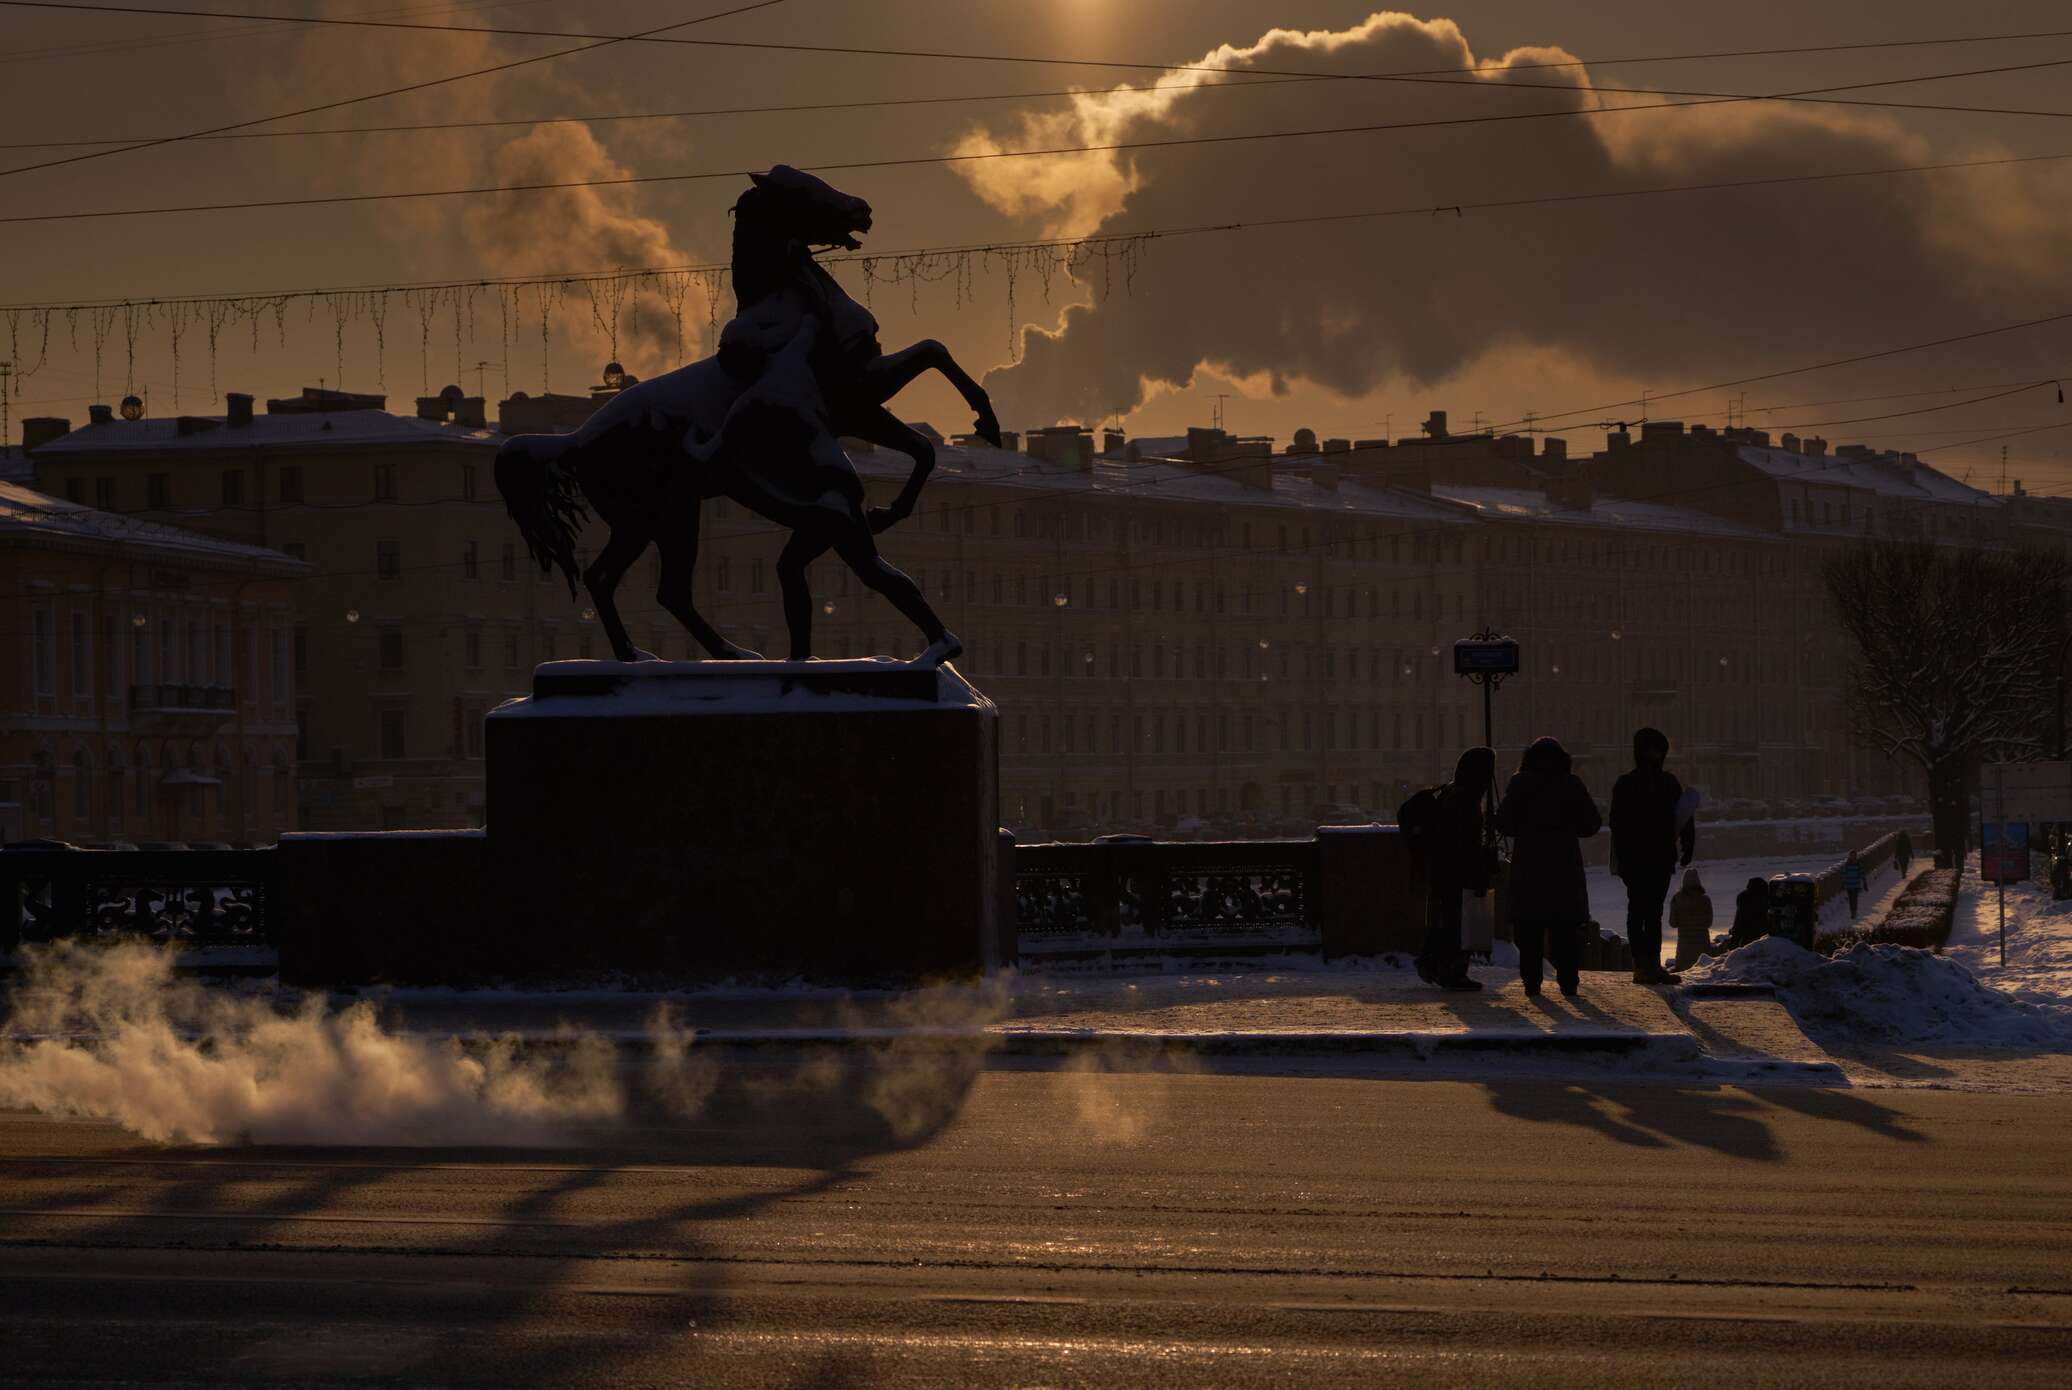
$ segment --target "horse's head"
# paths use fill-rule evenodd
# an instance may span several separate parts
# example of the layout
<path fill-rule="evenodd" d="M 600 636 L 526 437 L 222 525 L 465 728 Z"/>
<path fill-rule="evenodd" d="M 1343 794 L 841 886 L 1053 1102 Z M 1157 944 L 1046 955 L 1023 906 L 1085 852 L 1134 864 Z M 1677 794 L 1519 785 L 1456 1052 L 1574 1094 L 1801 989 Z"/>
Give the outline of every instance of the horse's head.
<path fill-rule="evenodd" d="M 737 216 L 753 216 L 775 235 L 790 238 L 808 246 L 837 246 L 850 250 L 861 249 L 856 235 L 870 231 L 873 211 L 865 200 L 841 192 L 822 180 L 786 165 L 775 165 L 767 174 L 750 174 L 754 187 L 734 205 Z"/>

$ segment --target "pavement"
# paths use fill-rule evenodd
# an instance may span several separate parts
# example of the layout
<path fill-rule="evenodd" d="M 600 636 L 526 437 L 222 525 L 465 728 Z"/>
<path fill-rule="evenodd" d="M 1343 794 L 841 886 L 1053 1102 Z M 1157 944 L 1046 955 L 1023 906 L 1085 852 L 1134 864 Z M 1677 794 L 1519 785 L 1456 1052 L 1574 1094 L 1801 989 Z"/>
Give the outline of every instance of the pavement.
<path fill-rule="evenodd" d="M 926 1114 L 893 1124 L 880 1087 L 786 1085 L 789 1064 L 748 1048 L 696 1114 L 597 1125 L 555 1149 L 150 1146 L 106 1123 L 0 1112 L 0 1377 L 6 1386 L 325 1386 L 1079 1387 L 1357 1385 L 2059 1387 L 2072 1354 L 2072 1182 L 2062 1162 L 2072 1097 L 1518 1078 L 1404 1081 L 1320 1074 L 1321 1059 L 1256 1057 L 1111 1069 L 1083 1056 L 930 1072 Z"/>

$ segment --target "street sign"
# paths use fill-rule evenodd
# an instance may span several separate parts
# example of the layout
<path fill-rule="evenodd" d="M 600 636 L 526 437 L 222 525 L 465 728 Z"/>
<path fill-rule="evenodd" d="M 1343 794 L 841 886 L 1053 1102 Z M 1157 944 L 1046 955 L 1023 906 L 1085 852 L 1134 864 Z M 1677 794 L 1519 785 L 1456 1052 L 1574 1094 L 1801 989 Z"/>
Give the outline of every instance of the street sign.
<path fill-rule="evenodd" d="M 1520 649 L 1517 641 L 1507 638 L 1492 639 L 1459 639 L 1453 645 L 1454 670 L 1457 675 L 1515 675 L 1520 669 Z"/>
<path fill-rule="evenodd" d="M 1980 869 L 1982 881 L 1999 883 L 2022 882 L 2029 878 L 2029 826 L 2024 822 L 2001 823 L 1988 820 L 1982 827 Z"/>
<path fill-rule="evenodd" d="M 1991 763 L 1981 766 L 1981 812 L 1983 820 L 2043 824 L 2072 821 L 2072 761 L 2020 763 Z"/>

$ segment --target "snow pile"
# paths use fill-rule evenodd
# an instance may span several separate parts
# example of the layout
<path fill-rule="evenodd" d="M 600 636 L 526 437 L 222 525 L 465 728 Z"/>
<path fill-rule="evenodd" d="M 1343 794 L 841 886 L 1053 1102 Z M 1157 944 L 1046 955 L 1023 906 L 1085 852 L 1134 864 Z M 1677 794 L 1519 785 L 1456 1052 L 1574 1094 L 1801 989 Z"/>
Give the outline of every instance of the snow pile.
<path fill-rule="evenodd" d="M 1924 950 L 1886 945 L 1855 945 L 1828 959 L 1778 937 L 1767 937 L 1686 973 L 1686 982 L 1704 984 L 1758 984 L 1772 986 L 1803 1027 L 1855 1040 L 1897 1044 L 1939 1043 L 1980 1047 L 2072 1052 L 2072 1007 L 2020 1000 L 1984 984 L 1964 965 Z"/>

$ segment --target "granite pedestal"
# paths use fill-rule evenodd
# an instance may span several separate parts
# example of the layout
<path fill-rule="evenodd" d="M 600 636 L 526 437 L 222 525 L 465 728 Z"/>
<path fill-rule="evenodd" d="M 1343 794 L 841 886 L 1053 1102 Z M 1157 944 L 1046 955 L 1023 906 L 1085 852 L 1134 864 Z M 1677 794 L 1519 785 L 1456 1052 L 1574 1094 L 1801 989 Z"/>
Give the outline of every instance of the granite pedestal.
<path fill-rule="evenodd" d="M 854 981 L 907 979 L 985 969 L 1000 937 L 996 708 L 955 671 L 876 661 L 825 662 L 558 662 L 537 669 L 532 694 L 492 711 L 486 726 L 488 855 L 511 936 L 508 948 L 527 970 L 625 968 L 704 976 L 773 975 Z"/>

